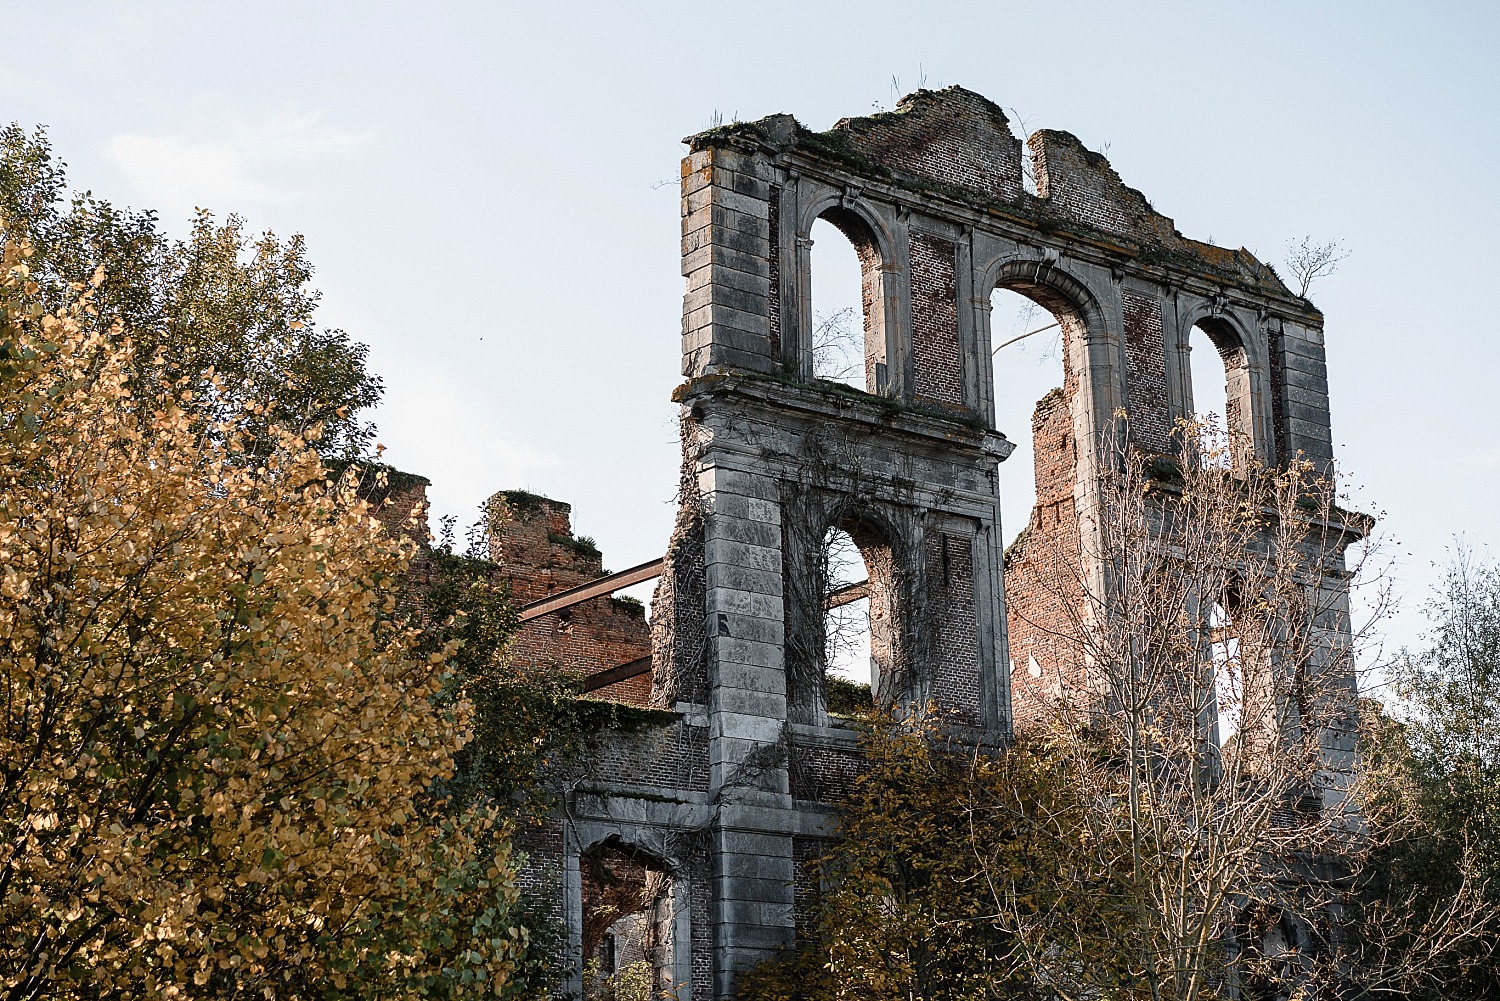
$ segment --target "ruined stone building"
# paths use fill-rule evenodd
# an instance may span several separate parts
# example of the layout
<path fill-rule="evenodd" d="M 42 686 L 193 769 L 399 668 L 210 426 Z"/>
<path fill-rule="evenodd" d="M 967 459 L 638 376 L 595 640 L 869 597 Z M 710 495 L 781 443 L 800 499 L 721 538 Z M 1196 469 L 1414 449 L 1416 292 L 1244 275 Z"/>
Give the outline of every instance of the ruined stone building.
<path fill-rule="evenodd" d="M 842 791 L 859 769 L 855 731 L 827 709 L 822 545 L 831 528 L 847 532 L 867 567 L 873 695 L 882 705 L 932 712 L 979 742 L 1003 742 L 1017 722 L 1046 709 L 1043 643 L 1033 625 L 1057 613 L 1055 579 L 1087 560 L 1103 428 L 1126 410 L 1133 447 L 1165 453 L 1174 421 L 1193 412 L 1189 333 L 1207 333 L 1223 373 L 1229 426 L 1268 464 L 1299 454 L 1332 471 L 1322 316 L 1250 253 L 1190 240 L 1070 133 L 1044 130 L 1018 140 L 998 105 L 958 87 L 912 94 L 892 112 L 845 120 L 818 134 L 784 114 L 693 135 L 681 171 L 683 276 L 680 511 L 665 559 L 623 578 L 605 577 L 597 549 L 572 534 L 568 505 L 522 493 L 504 495 L 512 517 L 491 542 L 521 602 L 533 606 L 513 654 L 581 668 L 597 694 L 642 706 L 637 725 L 603 734 L 553 824 L 527 847 L 537 872 L 553 872 L 576 966 L 644 958 L 683 1001 L 731 997 L 739 973 L 792 943 Z M 1016 291 L 1046 308 L 1062 327 L 1061 387 L 1038 402 L 1033 419 L 1036 501 L 1028 530 L 1006 554 L 1000 534 L 998 468 L 1026 428 L 996 428 L 989 297 L 996 288 Z M 830 221 L 857 250 L 863 277 L 863 389 L 815 378 L 809 235 L 816 220 Z M 610 590 L 660 574 L 650 619 Z M 599 927 L 597 903 L 630 888 L 614 925 Z"/>

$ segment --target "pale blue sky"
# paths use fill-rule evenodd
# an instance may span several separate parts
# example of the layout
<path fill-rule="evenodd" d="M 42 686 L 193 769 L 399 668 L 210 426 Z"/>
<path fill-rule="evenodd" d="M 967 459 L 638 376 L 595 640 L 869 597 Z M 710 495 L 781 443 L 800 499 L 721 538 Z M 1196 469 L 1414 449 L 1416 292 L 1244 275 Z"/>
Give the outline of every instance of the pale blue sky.
<path fill-rule="evenodd" d="M 1099 150 L 1189 236 L 1248 248 L 1278 263 L 1287 241 L 1307 234 L 1344 239 L 1355 255 L 1313 292 L 1326 314 L 1335 442 L 1356 501 L 1385 513 L 1408 600 L 1419 600 L 1453 532 L 1500 546 L 1500 446 L 1494 430 L 1498 321 L 1489 298 L 1500 263 L 1496 177 L 1500 26 L 1493 5 L 1345 3 L 768 3 L 742 4 L 0 3 L 11 44 L 0 70 L 0 118 L 47 126 L 76 183 L 122 203 L 159 208 L 168 229 L 181 233 L 194 205 L 246 214 L 252 227 L 305 232 L 325 296 L 321 319 L 366 341 L 389 389 L 378 419 L 391 462 L 431 476 L 438 511 L 466 515 L 492 490 L 520 486 L 573 502 L 577 530 L 595 536 L 616 569 L 661 554 L 671 524 L 677 459 L 668 394 L 678 381 L 679 308 L 677 170 L 681 137 L 724 118 L 789 112 L 816 129 L 893 102 L 894 90 L 960 83 L 1022 113 L 1033 127 L 1064 128 Z M 1410 615 L 1392 630 L 1404 640 L 1417 629 Z"/>

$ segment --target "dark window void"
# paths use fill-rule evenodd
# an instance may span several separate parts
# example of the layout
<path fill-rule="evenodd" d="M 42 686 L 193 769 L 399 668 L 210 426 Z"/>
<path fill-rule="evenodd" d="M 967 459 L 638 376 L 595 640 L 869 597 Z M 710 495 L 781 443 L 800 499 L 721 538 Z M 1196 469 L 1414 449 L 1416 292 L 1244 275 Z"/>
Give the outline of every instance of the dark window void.
<path fill-rule="evenodd" d="M 590 1001 L 615 1001 L 623 997 L 656 997 L 661 990 L 670 988 L 673 959 L 674 896 L 670 874 L 657 861 L 612 840 L 585 851 L 579 859 L 582 888 L 583 922 L 582 933 L 584 998 Z"/>

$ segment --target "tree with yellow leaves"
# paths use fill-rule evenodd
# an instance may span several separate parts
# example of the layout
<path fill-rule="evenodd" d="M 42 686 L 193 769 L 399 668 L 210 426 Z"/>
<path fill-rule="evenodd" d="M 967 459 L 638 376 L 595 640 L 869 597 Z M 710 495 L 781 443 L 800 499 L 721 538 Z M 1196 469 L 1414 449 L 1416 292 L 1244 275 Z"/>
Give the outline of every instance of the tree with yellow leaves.
<path fill-rule="evenodd" d="M 411 558 L 411 543 L 390 539 L 355 498 L 351 479 L 331 482 L 309 441 L 284 432 L 249 454 L 235 417 L 206 427 L 187 387 L 140 361 L 121 331 L 99 332 L 85 287 L 68 307 L 45 311 L 29 278 L 25 243 L 6 240 L 0 287 L 0 998 L 513 996 L 526 933 L 511 920 L 517 898 L 505 830 L 480 802 L 450 810 L 435 802 L 469 734 L 471 711 L 445 671 L 444 651 L 419 656 L 394 607 L 395 584 Z"/>

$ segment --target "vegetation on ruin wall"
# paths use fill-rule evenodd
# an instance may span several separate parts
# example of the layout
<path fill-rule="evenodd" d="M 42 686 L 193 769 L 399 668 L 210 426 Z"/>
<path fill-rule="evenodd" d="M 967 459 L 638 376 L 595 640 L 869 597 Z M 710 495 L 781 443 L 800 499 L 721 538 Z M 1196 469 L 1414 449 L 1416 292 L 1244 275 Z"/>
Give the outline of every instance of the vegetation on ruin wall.
<path fill-rule="evenodd" d="M 546 497 L 524 490 L 503 490 L 499 495 L 510 508 L 517 512 L 531 512 L 539 510 L 544 503 L 553 503 Z"/>
<path fill-rule="evenodd" d="M 0 681 L 7 710 L 0 722 L 0 979 L 8 997 L 440 996 L 513 991 L 526 946 L 504 817 L 480 796 L 459 804 L 451 790 L 476 723 L 473 701 L 452 687 L 448 643 L 429 650 L 391 614 L 414 548 L 388 538 L 356 499 L 351 477 L 332 484 L 308 440 L 267 423 L 259 407 L 211 421 L 197 408 L 199 383 L 165 361 L 146 365 L 119 323 L 101 333 L 90 288 L 65 305 L 41 301 L 24 243 L 6 241 L 0 327 Z"/>
<path fill-rule="evenodd" d="M 1318 527 L 1332 520 L 1333 495 L 1305 463 L 1286 470 L 1247 469 L 1236 483 L 1191 434 L 1180 457 L 1167 547 L 1150 457 L 1124 451 L 1102 488 L 1101 552 L 1112 586 L 1107 606 L 1083 578 L 1059 585 L 1073 606 L 1040 656 L 1057 700 L 1014 744 L 994 754 L 963 746 L 941 727 L 866 714 L 866 771 L 842 805 L 838 840 L 822 861 L 822 886 L 796 950 L 753 974 L 745 996 L 760 1001 L 897 998 L 1218 999 L 1234 987 L 1248 997 L 1493 997 L 1500 871 L 1500 571 L 1460 565 L 1436 607 L 1433 647 L 1405 657 L 1397 675 L 1408 696 L 1401 724 L 1365 705 L 1364 769 L 1325 758 L 1326 742 L 1352 726 L 1352 649 L 1327 649 L 1324 627 L 1341 615 L 1342 542 Z M 1238 731 L 1222 740 L 1216 729 L 1232 720 Z M 1088 663 L 1088 678 L 1065 665 Z"/>
<path fill-rule="evenodd" d="M 411 491 L 431 485 L 428 477 L 402 471 L 390 465 L 365 459 L 338 459 L 324 461 L 331 478 L 339 478 L 347 471 L 353 470 L 358 497 L 374 507 L 380 507 L 388 498 L 406 496 Z"/>
<path fill-rule="evenodd" d="M 602 556 L 595 540 L 589 536 L 576 537 L 571 535 L 548 532 L 548 541 L 567 550 L 576 556 L 587 559 L 598 558 Z"/>
<path fill-rule="evenodd" d="M 1059 882 L 1048 875 L 1057 869 L 1056 839 L 1031 820 L 1040 813 L 1064 819 L 1079 810 L 1078 789 L 1048 767 L 1046 755 L 1021 742 L 1004 755 L 982 755 L 941 735 L 939 729 L 868 716 L 862 748 L 868 766 L 841 805 L 841 842 L 818 863 L 826 890 L 814 899 L 798 950 L 753 972 L 742 994 L 749 1001 L 914 998 L 938 1001 L 1036 996 L 1017 954 L 1017 938 L 996 915 L 996 883 L 1004 883 L 1028 913 L 1056 912 Z M 994 849 L 981 872 L 971 849 L 975 844 Z"/>
<path fill-rule="evenodd" d="M 646 615 L 646 606 L 641 600 L 629 595 L 617 595 L 610 598 L 611 607 L 634 618 L 644 619 Z"/>
<path fill-rule="evenodd" d="M 877 182 L 891 183 L 997 215 L 1044 235 L 1061 234 L 1111 255 L 1136 259 L 1143 266 L 1214 275 L 1234 285 L 1255 293 L 1276 295 L 1313 312 L 1317 310 L 1306 299 L 1306 285 L 1299 294 L 1289 289 L 1272 266 L 1243 249 L 1226 253 L 1175 233 L 1170 243 L 1148 236 L 1144 240 L 1106 231 L 1059 213 L 1048 200 L 1026 192 L 1017 201 L 991 197 L 974 190 L 912 173 L 902 173 L 897 183 L 889 165 L 871 159 L 853 147 L 849 130 L 840 127 L 818 133 L 798 124 L 794 146 L 799 153 L 830 162 L 837 172 L 851 171 Z M 693 150 L 742 146 L 750 135 L 756 143 L 773 141 L 758 122 L 733 122 L 691 136 Z M 1096 151 L 1084 150 L 1091 169 L 1109 170 L 1108 160 Z M 904 113 L 880 112 L 861 121 L 881 121 Z M 1156 211 L 1141 192 L 1128 188 L 1150 212 Z M 1237 267 L 1224 266 L 1227 259 L 1235 260 Z M 1023 143 L 1022 156 L 1029 156 Z"/>
<path fill-rule="evenodd" d="M 493 519 L 504 513 L 486 509 L 468 533 L 468 545 L 457 551 L 447 523 L 437 545 L 418 556 L 414 570 L 404 581 L 400 603 L 405 622 L 417 631 L 420 652 L 433 654 L 445 650 L 455 692 L 474 706 L 473 739 L 459 752 L 457 769 L 449 784 L 461 799 L 488 798 L 505 805 L 506 813 L 522 823 L 540 822 L 555 803 L 555 775 L 574 766 L 588 736 L 602 730 L 635 727 L 634 708 L 582 697 L 583 675 L 548 663 L 515 662 L 508 657 L 506 647 L 517 626 L 516 610 L 500 567 L 489 559 L 487 540 Z"/>

